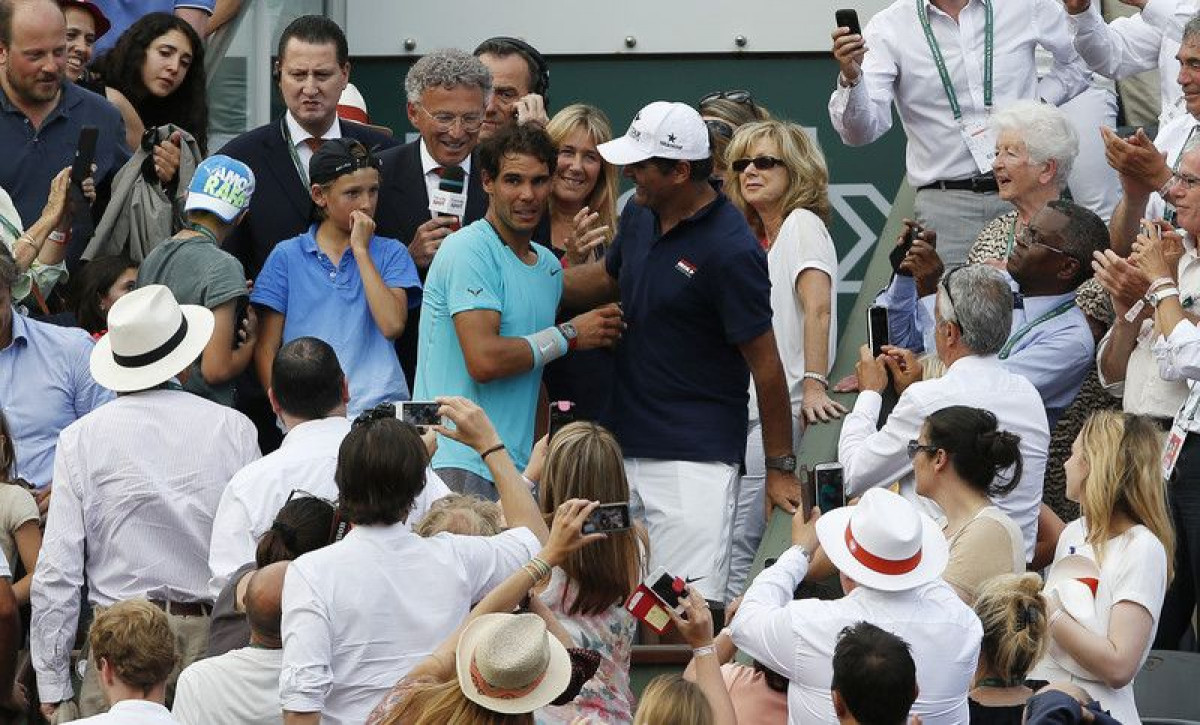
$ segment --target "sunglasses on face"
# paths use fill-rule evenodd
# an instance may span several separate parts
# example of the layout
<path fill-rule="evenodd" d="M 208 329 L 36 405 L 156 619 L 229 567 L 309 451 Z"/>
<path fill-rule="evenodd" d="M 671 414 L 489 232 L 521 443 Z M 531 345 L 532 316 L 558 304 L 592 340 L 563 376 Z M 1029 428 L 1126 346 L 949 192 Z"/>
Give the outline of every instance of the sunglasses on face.
<path fill-rule="evenodd" d="M 907 453 L 909 458 L 913 459 L 918 451 L 923 451 L 932 456 L 936 454 L 939 449 L 935 446 L 926 444 L 922 444 L 915 440 L 909 440 L 907 443 Z"/>
<path fill-rule="evenodd" d="M 784 161 L 776 157 L 766 156 L 760 156 L 752 158 L 741 158 L 733 161 L 730 165 L 733 170 L 738 173 L 743 173 L 752 163 L 758 171 L 768 170 L 778 166 L 785 167 Z"/>

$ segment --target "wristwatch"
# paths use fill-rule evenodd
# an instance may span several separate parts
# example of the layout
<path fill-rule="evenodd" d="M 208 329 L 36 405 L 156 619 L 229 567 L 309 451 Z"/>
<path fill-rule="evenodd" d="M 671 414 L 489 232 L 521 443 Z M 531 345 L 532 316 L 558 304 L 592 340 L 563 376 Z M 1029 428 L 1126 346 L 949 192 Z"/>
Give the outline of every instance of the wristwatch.
<path fill-rule="evenodd" d="M 765 457 L 765 468 L 775 470 L 791 473 L 795 472 L 797 465 L 797 459 L 795 455 L 790 454 L 777 457 Z"/>
<path fill-rule="evenodd" d="M 565 322 L 557 325 L 557 328 L 567 340 L 569 350 L 573 350 L 576 348 L 578 335 L 576 328 L 571 322 Z"/>

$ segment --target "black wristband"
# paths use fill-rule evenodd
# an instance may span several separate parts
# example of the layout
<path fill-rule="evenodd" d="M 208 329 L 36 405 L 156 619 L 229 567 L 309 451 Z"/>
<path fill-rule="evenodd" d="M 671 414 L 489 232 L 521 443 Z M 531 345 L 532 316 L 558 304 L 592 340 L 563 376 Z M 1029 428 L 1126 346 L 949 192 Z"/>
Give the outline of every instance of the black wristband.
<path fill-rule="evenodd" d="M 491 454 L 505 449 L 505 445 L 501 443 L 485 451 L 480 454 L 481 459 L 484 460 Z"/>

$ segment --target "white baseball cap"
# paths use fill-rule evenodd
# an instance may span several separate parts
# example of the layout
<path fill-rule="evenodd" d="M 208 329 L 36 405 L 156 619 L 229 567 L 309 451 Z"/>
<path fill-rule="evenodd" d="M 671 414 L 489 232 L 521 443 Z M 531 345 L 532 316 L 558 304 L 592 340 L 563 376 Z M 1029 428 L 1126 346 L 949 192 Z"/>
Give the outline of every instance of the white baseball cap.
<path fill-rule="evenodd" d="M 689 105 L 676 102 L 656 101 L 642 108 L 635 116 L 624 136 L 599 145 L 597 150 L 605 160 L 616 165 L 632 164 L 654 157 L 679 160 L 694 161 L 710 158 L 711 153 L 708 130 L 699 113 Z"/>

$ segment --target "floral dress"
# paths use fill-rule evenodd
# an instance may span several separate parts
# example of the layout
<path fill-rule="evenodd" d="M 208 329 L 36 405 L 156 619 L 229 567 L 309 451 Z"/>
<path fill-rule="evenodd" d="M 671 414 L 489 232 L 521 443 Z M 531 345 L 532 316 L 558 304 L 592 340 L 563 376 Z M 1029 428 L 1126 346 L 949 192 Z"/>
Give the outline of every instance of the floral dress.
<path fill-rule="evenodd" d="M 601 652 L 602 660 L 596 675 L 586 683 L 574 701 L 565 706 L 548 706 L 534 713 L 537 725 L 568 725 L 582 715 L 596 722 L 617 725 L 632 723 L 634 700 L 629 678 L 632 645 L 636 630 L 636 619 L 618 602 L 599 615 L 571 615 L 567 613 L 574 596 L 574 587 L 561 569 L 555 569 L 546 590 L 540 594 L 540 599 L 555 615 L 571 636 L 575 646 Z"/>

